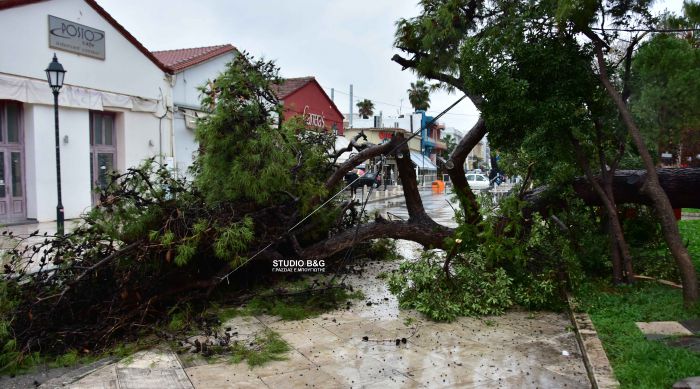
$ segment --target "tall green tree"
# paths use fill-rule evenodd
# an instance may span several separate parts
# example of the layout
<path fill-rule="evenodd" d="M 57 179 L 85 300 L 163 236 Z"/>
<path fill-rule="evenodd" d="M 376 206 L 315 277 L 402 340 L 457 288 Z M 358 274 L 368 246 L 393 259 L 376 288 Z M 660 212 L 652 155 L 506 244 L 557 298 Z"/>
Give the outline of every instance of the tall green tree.
<path fill-rule="evenodd" d="M 627 130 L 647 173 L 641 189 L 651 200 L 660 224 L 663 235 L 679 270 L 683 286 L 683 298 L 687 306 L 697 304 L 700 297 L 696 271 L 688 250 L 682 241 L 671 203 L 660 183 L 654 160 L 649 150 L 644 136 L 628 105 L 631 87 L 630 83 L 632 58 L 635 48 L 644 38 L 644 33 L 638 33 L 630 39 L 621 37 L 621 32 L 653 29 L 655 20 L 649 13 L 650 2 L 646 0 L 629 1 L 625 0 L 613 1 L 602 4 L 580 4 L 576 1 L 560 0 L 557 17 L 561 27 L 565 25 L 573 32 L 587 39 L 589 43 L 578 43 L 591 45 L 595 54 L 597 68 L 593 69 L 620 115 L 621 122 Z M 627 46 L 622 57 L 610 48 L 622 46 Z M 613 26 L 613 31 L 608 31 L 608 26 Z"/>
<path fill-rule="evenodd" d="M 358 107 L 359 111 L 358 113 L 364 118 L 366 119 L 374 115 L 374 104 L 371 100 L 367 99 L 365 99 L 360 101 L 355 105 Z"/>
<path fill-rule="evenodd" d="M 697 301 L 697 281 L 692 263 L 682 244 L 668 199 L 660 188 L 651 160 L 624 102 L 629 93 L 629 69 L 633 48 L 624 52 L 621 61 L 602 51 L 619 43 L 620 31 L 607 31 L 609 24 L 614 28 L 630 28 L 639 20 L 650 21 L 647 1 L 614 1 L 603 4 L 593 1 L 511 1 L 425 0 L 420 2 L 424 13 L 415 18 L 400 20 L 397 24 L 396 47 L 404 51 L 406 56 L 396 56 L 392 59 L 422 77 L 438 81 L 441 86 L 462 90 L 482 113 L 482 118 L 471 131 L 481 135 L 488 129 L 490 142 L 499 149 L 527 150 L 539 166 L 534 177 L 550 183 L 577 172 L 572 167 L 585 170 L 592 185 L 597 185 L 589 162 L 598 160 L 602 175 L 612 176 L 607 171 L 608 162 L 618 162 L 627 137 L 618 132 L 621 127 L 628 131 L 649 173 L 644 191 L 653 199 L 667 240 L 682 275 L 685 302 Z M 595 189 L 611 216 L 616 214 L 613 194 L 600 185 Z M 593 23 L 603 19 L 606 30 L 598 33 Z M 624 243 L 619 240 L 617 250 L 624 249 Z M 641 35 L 632 40 L 637 45 Z M 621 63 L 619 69 L 610 65 Z M 617 121 L 619 111 L 623 120 Z M 594 43 L 584 43 L 585 38 Z"/>
<path fill-rule="evenodd" d="M 659 152 L 668 151 L 676 155 L 678 164 L 686 162 L 689 155 L 693 160 L 700 151 L 695 145 L 700 145 L 700 47 L 695 47 L 684 37 L 671 34 L 658 34 L 642 44 L 632 61 L 632 79 L 631 108 L 650 148 L 655 151 L 657 156 Z"/>
<path fill-rule="evenodd" d="M 416 111 L 421 110 L 426 111 L 430 106 L 430 89 L 428 85 L 423 80 L 419 80 L 416 82 L 411 84 L 409 89 L 407 90 L 410 104 Z"/>

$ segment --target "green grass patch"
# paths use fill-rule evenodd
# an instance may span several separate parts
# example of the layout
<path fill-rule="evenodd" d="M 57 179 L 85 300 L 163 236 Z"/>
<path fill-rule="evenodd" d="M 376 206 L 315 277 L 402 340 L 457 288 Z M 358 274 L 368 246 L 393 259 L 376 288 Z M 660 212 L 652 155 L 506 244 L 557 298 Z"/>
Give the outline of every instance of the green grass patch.
<path fill-rule="evenodd" d="M 678 225 L 685 244 L 686 242 L 691 258 L 692 258 L 697 270 L 700 268 L 700 220 L 681 220 Z"/>
<path fill-rule="evenodd" d="M 634 323 L 641 321 L 674 321 L 698 317 L 700 310 L 687 311 L 683 307 L 681 291 L 653 283 L 640 283 L 635 286 L 612 288 L 606 283 L 587 283 L 579 296 L 583 309 L 589 313 L 612 365 L 615 375 L 621 383 L 621 388 L 654 388 L 671 387 L 677 380 L 687 377 L 700 375 L 700 355 L 681 349 L 669 347 L 658 341 L 648 341 Z"/>
<path fill-rule="evenodd" d="M 700 213 L 700 209 L 698 208 L 684 208 L 683 207 L 682 212 L 693 213 Z"/>
<path fill-rule="evenodd" d="M 232 347 L 232 355 L 230 359 L 231 363 L 239 363 L 246 360 L 250 367 L 259 366 L 271 361 L 279 361 L 287 359 L 285 355 L 290 349 L 286 342 L 276 333 L 267 329 L 263 334 L 257 336 L 253 342 L 247 346 L 237 343 Z"/>
<path fill-rule="evenodd" d="M 700 317 L 700 306 L 687 311 L 684 307 L 680 290 L 652 282 L 639 282 L 633 286 L 611 287 L 607 281 L 592 281 L 582 286 L 578 296 L 580 307 L 589 313 L 622 388 L 655 388 L 670 387 L 677 381 L 688 376 L 700 376 L 700 354 L 677 348 L 670 347 L 658 341 L 648 341 L 634 323 L 641 321 L 676 321 Z M 700 264 L 700 220 L 684 220 L 679 223 L 679 227 L 697 268 Z"/>

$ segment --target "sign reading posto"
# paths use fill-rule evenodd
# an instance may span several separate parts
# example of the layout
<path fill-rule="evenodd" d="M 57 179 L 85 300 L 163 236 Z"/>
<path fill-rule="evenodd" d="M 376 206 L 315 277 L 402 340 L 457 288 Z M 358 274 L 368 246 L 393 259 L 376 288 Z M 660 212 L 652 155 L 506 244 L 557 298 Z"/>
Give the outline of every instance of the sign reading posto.
<path fill-rule="evenodd" d="M 94 28 L 49 15 L 48 18 L 49 47 L 66 51 L 99 59 L 105 59 L 105 32 Z"/>

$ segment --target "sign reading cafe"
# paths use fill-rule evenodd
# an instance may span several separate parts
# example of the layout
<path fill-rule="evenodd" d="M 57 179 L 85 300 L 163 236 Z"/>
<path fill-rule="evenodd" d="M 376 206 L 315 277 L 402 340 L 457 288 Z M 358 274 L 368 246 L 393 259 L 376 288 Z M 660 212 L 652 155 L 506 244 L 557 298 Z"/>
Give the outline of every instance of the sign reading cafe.
<path fill-rule="evenodd" d="M 105 60 L 105 32 L 100 30 L 53 16 L 49 15 L 48 18 L 49 47 Z"/>
<path fill-rule="evenodd" d="M 303 114 L 304 120 L 305 118 L 305 123 L 309 126 L 322 128 L 325 127 L 325 124 L 323 115 L 316 114 L 309 112 L 309 106 L 307 105 L 304 109 Z"/>

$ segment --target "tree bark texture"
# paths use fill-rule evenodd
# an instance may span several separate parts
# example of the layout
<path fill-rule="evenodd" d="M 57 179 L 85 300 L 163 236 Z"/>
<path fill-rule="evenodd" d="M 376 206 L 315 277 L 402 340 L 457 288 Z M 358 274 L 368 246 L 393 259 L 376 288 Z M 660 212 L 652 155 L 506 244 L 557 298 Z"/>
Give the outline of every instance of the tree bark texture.
<path fill-rule="evenodd" d="M 673 208 L 700 208 L 700 168 L 662 168 L 656 170 L 659 181 Z M 641 190 L 647 175 L 645 170 L 617 170 L 612 181 L 612 187 L 616 204 L 630 203 L 648 205 L 653 205 L 653 202 L 647 193 Z M 529 211 L 534 212 L 541 212 L 554 205 L 550 199 L 544 195 L 548 189 L 545 185 L 525 193 L 523 199 L 529 203 Z M 584 177 L 578 177 L 572 184 L 577 196 L 583 200 L 587 205 L 598 206 L 603 205 L 594 189 Z"/>
<path fill-rule="evenodd" d="M 447 170 L 453 185 L 453 187 L 467 213 L 465 220 L 470 223 L 477 223 L 481 218 L 477 201 L 474 194 L 470 188 L 467 181 L 464 168 L 465 161 L 471 151 L 485 135 L 487 131 L 484 119 L 480 118 L 477 122 L 455 148 L 450 156 L 450 161 L 453 165 L 452 168 Z"/>
<path fill-rule="evenodd" d="M 309 259 L 319 259 L 328 257 L 350 247 L 357 242 L 380 238 L 389 238 L 410 240 L 431 248 L 443 248 L 445 238 L 449 237 L 454 231 L 453 229 L 440 225 L 430 219 L 415 222 L 407 221 L 395 221 L 389 222 L 382 219 L 361 226 L 357 232 L 357 237 L 355 241 L 355 228 L 349 229 L 326 240 L 308 247 L 302 251 L 302 258 Z"/>

